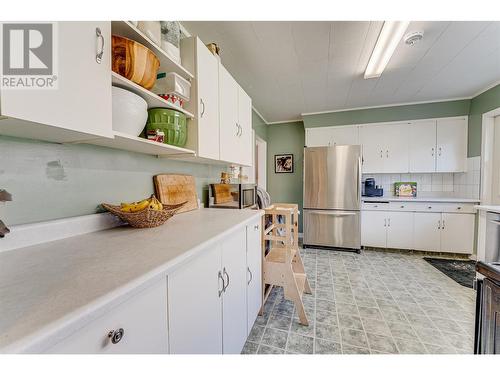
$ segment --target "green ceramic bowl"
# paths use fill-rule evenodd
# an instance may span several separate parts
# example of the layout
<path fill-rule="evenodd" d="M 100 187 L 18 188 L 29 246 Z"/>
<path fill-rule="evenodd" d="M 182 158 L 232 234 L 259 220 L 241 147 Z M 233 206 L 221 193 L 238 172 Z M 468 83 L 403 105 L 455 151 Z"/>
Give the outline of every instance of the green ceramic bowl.
<path fill-rule="evenodd" d="M 164 143 L 180 147 L 184 147 L 187 140 L 187 133 L 186 116 L 182 113 L 172 109 L 162 108 L 153 108 L 148 110 L 148 119 L 146 125 L 146 131 L 159 129 L 159 130 L 164 132 L 165 136 Z"/>

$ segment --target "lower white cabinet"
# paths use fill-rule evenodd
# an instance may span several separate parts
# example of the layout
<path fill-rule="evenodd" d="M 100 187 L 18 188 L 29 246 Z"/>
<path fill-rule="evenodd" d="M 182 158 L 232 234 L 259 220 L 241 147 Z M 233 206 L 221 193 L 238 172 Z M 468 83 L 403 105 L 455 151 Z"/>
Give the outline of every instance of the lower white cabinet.
<path fill-rule="evenodd" d="M 426 250 L 433 251 L 431 250 L 439 251 L 440 247 L 440 227 L 441 213 L 432 213 L 418 212 L 414 214 L 414 230 L 415 238 L 414 245 L 416 250 Z"/>
<path fill-rule="evenodd" d="M 361 237 L 363 246 L 388 248 L 411 249 L 413 245 L 413 212 L 407 212 L 373 211 L 362 211 L 362 232 Z"/>
<path fill-rule="evenodd" d="M 262 304 L 262 270 L 261 219 L 259 218 L 246 227 L 247 238 L 247 246 L 246 253 L 248 277 L 247 285 L 247 331 L 250 332 L 256 319 Z"/>
<path fill-rule="evenodd" d="M 222 296 L 222 303 L 223 309 L 222 318 L 223 326 L 222 330 L 223 334 L 223 353 L 228 354 L 240 354 L 248 335 L 247 328 L 247 274 L 246 251 L 246 230 L 240 230 L 221 243 L 222 257 L 222 275 L 225 281 Z"/>
<path fill-rule="evenodd" d="M 206 249 L 199 255 L 169 275 L 168 280 L 168 303 L 170 354 L 222 354 L 222 307 L 221 302 L 223 286 L 221 264 L 221 253 L 220 244 Z"/>
<path fill-rule="evenodd" d="M 386 211 L 374 209 L 362 211 L 361 236 L 363 246 L 387 248 L 406 249 L 472 254 L 474 246 L 475 213 L 430 212 L 400 211 Z M 412 204 L 412 209 L 421 210 L 433 208 L 425 204 Z M 401 210 L 406 208 L 401 205 Z"/>
<path fill-rule="evenodd" d="M 149 354 L 168 353 L 167 310 L 167 283 L 165 278 L 146 288 L 90 323 L 49 349 L 47 353 L 74 354 Z"/>
<path fill-rule="evenodd" d="M 254 223 L 238 230 L 226 237 L 218 244 L 208 248 L 192 260 L 173 272 L 168 278 L 168 301 L 170 354 L 240 354 L 249 332 L 249 320 L 260 308 L 262 300 L 261 288 L 260 279 L 260 234 L 261 228 Z"/>

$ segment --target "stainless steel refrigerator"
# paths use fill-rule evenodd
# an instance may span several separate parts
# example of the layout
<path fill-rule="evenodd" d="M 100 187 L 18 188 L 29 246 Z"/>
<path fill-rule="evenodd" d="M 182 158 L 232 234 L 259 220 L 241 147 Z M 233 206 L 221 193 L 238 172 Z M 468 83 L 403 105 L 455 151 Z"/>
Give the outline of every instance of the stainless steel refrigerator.
<path fill-rule="evenodd" d="M 361 145 L 338 145 L 329 147 L 305 147 L 304 152 L 304 193 L 303 206 L 304 236 L 303 240 L 304 246 L 317 246 L 361 250 L 360 220 L 361 190 Z"/>

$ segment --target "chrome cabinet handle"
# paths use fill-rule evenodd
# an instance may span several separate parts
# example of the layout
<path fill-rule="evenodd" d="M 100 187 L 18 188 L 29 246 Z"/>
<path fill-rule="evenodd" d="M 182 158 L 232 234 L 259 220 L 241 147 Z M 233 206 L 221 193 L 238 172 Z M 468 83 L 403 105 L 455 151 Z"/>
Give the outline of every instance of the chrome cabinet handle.
<path fill-rule="evenodd" d="M 432 148 L 432 156 L 436 155 L 435 154 L 435 150 L 433 146 Z"/>
<path fill-rule="evenodd" d="M 445 228 L 445 221 L 443 218 L 441 228 L 442 229 L 444 230 Z"/>
<path fill-rule="evenodd" d="M 384 219 L 384 227 L 388 226 L 387 225 L 387 219 Z"/>
<path fill-rule="evenodd" d="M 124 335 L 124 329 L 122 328 L 118 328 L 120 329 L 109 331 L 108 336 L 109 337 L 112 344 L 117 344 L 120 342 Z"/>
<path fill-rule="evenodd" d="M 100 28 L 98 26 L 96 29 L 96 35 L 99 41 L 100 38 L 101 43 L 101 47 L 98 51 L 96 55 L 96 62 L 99 64 L 101 64 L 104 52 L 104 45 L 105 41 L 104 40 L 104 36 L 103 36 Z"/>
<path fill-rule="evenodd" d="M 223 274 L 226 275 L 227 279 L 227 282 L 223 290 L 224 293 L 228 287 L 230 283 L 230 280 L 229 275 L 226 271 L 225 266 L 223 269 Z"/>
<path fill-rule="evenodd" d="M 442 153 L 442 149 L 440 146 L 438 150 L 438 154 L 440 157 Z"/>
<path fill-rule="evenodd" d="M 388 219 L 388 227 L 390 227 L 391 226 L 390 221 L 392 219 L 388 218 L 387 221 Z"/>
<path fill-rule="evenodd" d="M 441 220 L 439 220 L 438 223 L 438 229 L 441 229 Z"/>
<path fill-rule="evenodd" d="M 237 123 L 235 123 L 235 125 L 237 129 L 236 133 L 236 137 L 239 137 L 239 124 Z"/>
<path fill-rule="evenodd" d="M 247 283 L 248 286 L 252 281 L 253 279 L 253 275 L 249 267 L 247 267 L 247 270 L 250 276 L 250 278 L 248 282 Z"/>
<path fill-rule="evenodd" d="M 222 275 L 222 273 L 219 269 L 218 274 L 218 280 L 219 278 L 222 282 L 222 286 L 221 290 L 218 291 L 218 295 L 220 298 L 222 294 L 225 290 L 225 283 L 224 279 Z"/>
<path fill-rule="evenodd" d="M 380 157 L 383 158 L 383 152 L 384 151 L 380 150 Z"/>
<path fill-rule="evenodd" d="M 243 129 L 241 125 L 239 125 L 240 129 L 240 138 L 242 136 L 243 130 Z"/>
<path fill-rule="evenodd" d="M 389 152 L 390 151 L 386 150 L 386 158 L 390 157 L 389 156 Z"/>
<path fill-rule="evenodd" d="M 200 114 L 200 118 L 203 118 L 203 116 L 205 112 L 205 104 L 202 98 L 200 98 L 200 105 L 202 106 L 202 110 Z"/>
<path fill-rule="evenodd" d="M 257 225 L 254 225 L 254 229 L 255 231 L 259 230 L 260 227 L 259 224 L 255 224 Z"/>

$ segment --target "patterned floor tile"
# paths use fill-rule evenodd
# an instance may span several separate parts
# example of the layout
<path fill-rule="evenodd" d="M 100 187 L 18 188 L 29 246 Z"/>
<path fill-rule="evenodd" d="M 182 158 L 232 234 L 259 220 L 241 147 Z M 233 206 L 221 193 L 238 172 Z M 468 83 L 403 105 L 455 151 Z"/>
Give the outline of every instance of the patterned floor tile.
<path fill-rule="evenodd" d="M 421 256 L 407 253 L 366 250 L 359 254 L 319 249 L 306 249 L 301 251 L 310 283 L 314 291 L 312 295 L 304 294 L 303 300 L 310 326 L 301 325 L 292 302 L 284 299 L 282 288 L 274 288 L 264 308 L 264 315 L 258 317 L 241 354 L 290 354 L 303 353 L 330 354 L 382 354 L 399 352 L 412 354 L 423 353 L 441 354 L 448 353 L 472 353 L 474 326 L 475 292 L 456 283 L 423 260 Z"/>

